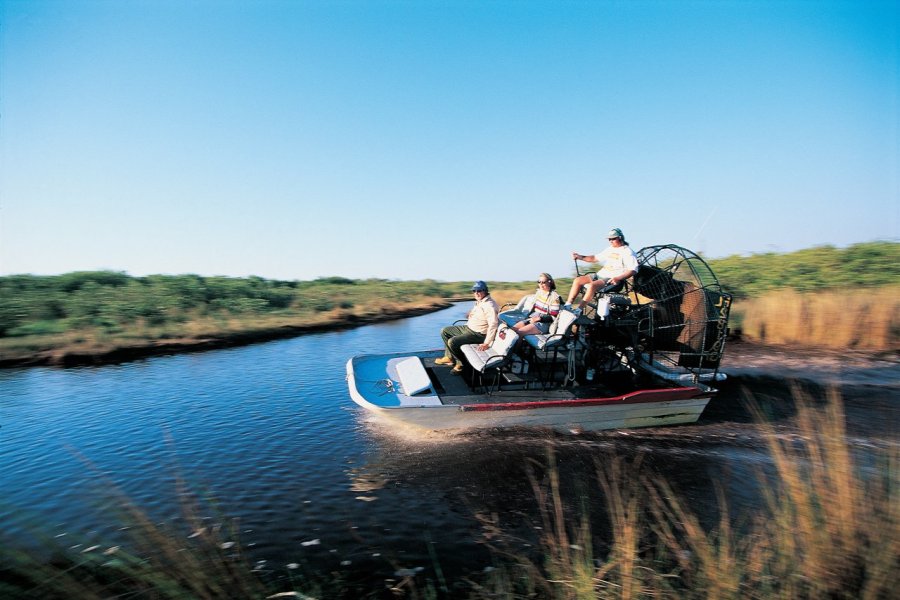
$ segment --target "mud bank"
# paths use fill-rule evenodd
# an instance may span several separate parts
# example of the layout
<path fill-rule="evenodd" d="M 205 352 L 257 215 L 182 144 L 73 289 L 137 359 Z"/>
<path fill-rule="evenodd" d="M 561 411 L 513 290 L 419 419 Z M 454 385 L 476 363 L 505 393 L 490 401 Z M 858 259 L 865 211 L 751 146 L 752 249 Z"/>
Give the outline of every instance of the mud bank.
<path fill-rule="evenodd" d="M 816 382 L 823 385 L 856 386 L 870 386 L 900 389 L 900 353 L 895 351 L 883 352 L 872 352 L 849 350 L 842 351 L 814 348 L 763 345 L 741 340 L 730 340 L 726 347 L 721 370 L 734 379 L 770 378 Z"/>

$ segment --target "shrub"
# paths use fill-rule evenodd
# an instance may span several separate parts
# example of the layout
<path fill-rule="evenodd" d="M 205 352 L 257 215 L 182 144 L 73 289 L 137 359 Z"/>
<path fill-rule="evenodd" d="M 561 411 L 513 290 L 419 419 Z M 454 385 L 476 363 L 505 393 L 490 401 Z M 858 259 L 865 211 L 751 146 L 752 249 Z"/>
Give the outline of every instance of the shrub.
<path fill-rule="evenodd" d="M 320 277 L 315 280 L 314 279 L 314 283 L 321 284 L 348 285 L 355 285 L 357 282 L 354 280 L 343 277 L 337 276 L 330 276 L 328 277 Z"/>
<path fill-rule="evenodd" d="M 60 320 L 46 320 L 42 321 L 37 321 L 16 327 L 5 333 L 10 337 L 18 337 L 36 335 L 47 335 L 63 333 L 69 329 L 69 325 L 66 321 Z"/>

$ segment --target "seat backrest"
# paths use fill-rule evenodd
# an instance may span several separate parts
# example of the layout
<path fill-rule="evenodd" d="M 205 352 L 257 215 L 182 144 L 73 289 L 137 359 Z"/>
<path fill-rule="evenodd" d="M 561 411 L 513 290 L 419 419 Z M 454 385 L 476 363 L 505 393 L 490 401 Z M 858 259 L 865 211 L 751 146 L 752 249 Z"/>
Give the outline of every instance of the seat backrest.
<path fill-rule="evenodd" d="M 553 346 L 561 343 L 567 339 L 578 316 L 575 312 L 562 308 L 557 316 L 553 321 L 549 329 L 544 347 Z"/>
<path fill-rule="evenodd" d="M 507 304 L 502 307 L 499 315 L 501 322 L 511 326 L 527 317 L 532 312 L 535 302 L 534 294 L 523 296 L 515 307 L 509 308 L 512 304 Z"/>
<path fill-rule="evenodd" d="M 535 302 L 535 294 L 531 294 L 525 296 L 521 299 L 515 309 L 522 312 L 526 314 L 530 314 L 533 310 Z"/>
<path fill-rule="evenodd" d="M 490 368 L 502 368 L 507 362 L 512 350 L 519 338 L 518 334 L 513 328 L 503 327 L 498 332 L 495 339 L 486 352 L 474 350 L 475 356 L 469 356 L 469 348 L 478 348 L 474 345 L 462 347 L 474 369 L 482 372 Z"/>
<path fill-rule="evenodd" d="M 495 356 L 506 356 L 518 340 L 518 334 L 514 329 L 507 327 L 501 327 L 498 331 L 496 336 L 490 348 L 491 352 Z"/>
<path fill-rule="evenodd" d="M 556 347 L 566 342 L 569 338 L 574 324 L 578 317 L 578 314 L 566 308 L 562 308 L 552 322 L 547 334 L 536 334 L 526 335 L 524 339 L 531 346 L 539 350 L 548 350 Z"/>

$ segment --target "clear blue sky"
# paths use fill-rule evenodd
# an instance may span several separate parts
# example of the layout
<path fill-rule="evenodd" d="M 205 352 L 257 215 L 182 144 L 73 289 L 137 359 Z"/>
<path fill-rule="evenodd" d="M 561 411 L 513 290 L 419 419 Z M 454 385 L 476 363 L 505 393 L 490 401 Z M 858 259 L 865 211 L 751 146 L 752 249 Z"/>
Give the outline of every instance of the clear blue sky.
<path fill-rule="evenodd" d="M 572 272 L 571 250 L 588 253 L 603 249 L 608 228 L 621 226 L 634 247 L 675 242 L 713 257 L 900 238 L 900 3 L 871 1 L 633 2 L 502 1 L 0 0 L 0 274 L 112 269 L 134 274 L 185 273 L 301 279 L 338 275 L 356 278 L 524 280 L 544 270 L 562 276 Z"/>

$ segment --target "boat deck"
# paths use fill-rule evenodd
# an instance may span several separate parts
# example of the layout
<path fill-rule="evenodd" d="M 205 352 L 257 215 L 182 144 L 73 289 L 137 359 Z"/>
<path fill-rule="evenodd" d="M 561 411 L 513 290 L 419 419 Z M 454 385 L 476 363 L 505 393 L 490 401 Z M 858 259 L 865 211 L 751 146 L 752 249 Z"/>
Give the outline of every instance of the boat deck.
<path fill-rule="evenodd" d="M 467 375 L 452 375 L 450 367 L 434 364 L 435 357 L 423 357 L 422 362 L 433 384 L 435 391 L 444 405 L 458 405 L 504 403 L 525 400 L 569 400 L 583 398 L 616 396 L 633 390 L 634 386 L 619 377 L 606 383 L 582 384 L 568 388 L 556 387 L 541 391 L 541 385 L 537 377 L 528 374 L 523 377 L 514 376 L 514 381 L 504 381 L 500 389 L 494 389 L 490 395 L 474 391 L 467 380 Z M 540 399 L 534 396 L 540 390 Z"/>

